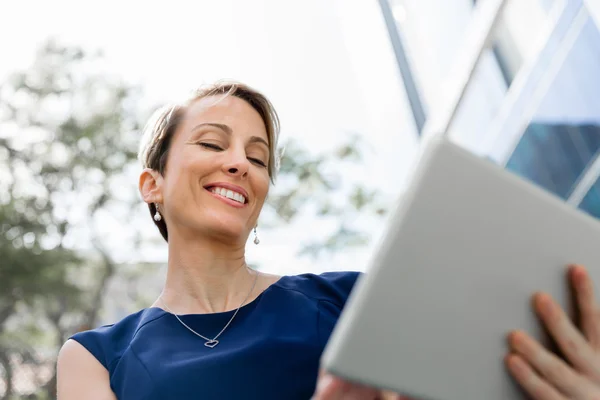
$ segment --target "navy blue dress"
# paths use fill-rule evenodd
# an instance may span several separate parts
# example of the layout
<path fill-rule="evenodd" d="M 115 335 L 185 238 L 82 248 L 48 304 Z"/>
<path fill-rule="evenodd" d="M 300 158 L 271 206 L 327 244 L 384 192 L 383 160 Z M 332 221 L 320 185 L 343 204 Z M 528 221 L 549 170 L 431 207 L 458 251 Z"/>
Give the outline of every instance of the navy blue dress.
<path fill-rule="evenodd" d="M 219 338 L 220 343 L 214 348 L 205 347 L 203 340 L 183 327 L 173 315 L 158 308 L 148 308 L 128 316 L 114 324 L 75 334 L 72 338 L 89 350 L 109 372 L 111 388 L 119 400 L 252 399 L 305 400 L 311 397 L 315 389 L 321 354 L 359 273 L 355 272 L 329 272 L 318 275 L 310 274 L 283 277 L 264 291 L 258 298 L 242 307 L 231 324 Z M 192 314 L 179 316 L 187 325 L 206 337 L 214 337 L 231 318 L 233 311 L 213 314 Z"/>

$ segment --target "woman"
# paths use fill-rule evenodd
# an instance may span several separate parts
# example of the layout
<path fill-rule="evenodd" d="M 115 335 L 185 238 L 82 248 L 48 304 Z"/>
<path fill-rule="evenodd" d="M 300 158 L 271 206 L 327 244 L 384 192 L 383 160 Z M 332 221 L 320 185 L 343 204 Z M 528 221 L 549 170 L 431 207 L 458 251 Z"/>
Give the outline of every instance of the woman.
<path fill-rule="evenodd" d="M 375 390 L 339 380 L 324 373 L 319 377 L 319 358 L 358 275 L 354 271 L 279 277 L 252 270 L 245 262 L 244 249 L 251 231 L 258 245 L 257 222 L 271 183 L 275 177 L 278 118 L 271 104 L 263 95 L 242 84 L 222 83 L 201 91 L 183 104 L 165 108 L 148 127 L 141 146 L 140 157 L 144 167 L 139 180 L 139 190 L 157 227 L 168 244 L 168 272 L 163 290 L 152 306 L 133 314 L 114 324 L 74 335 L 61 349 L 58 361 L 58 400 L 89 399 L 284 399 L 373 399 L 385 396 Z M 562 363 L 522 333 L 511 334 L 508 367 L 515 377 L 536 399 L 590 399 L 600 397 L 600 358 L 596 353 L 600 348 L 600 329 L 590 281 L 579 266 L 571 274 L 577 290 L 582 317 L 582 334 L 574 328 L 559 308 L 542 295 L 537 297 L 541 315 L 570 360 L 572 366 Z"/>

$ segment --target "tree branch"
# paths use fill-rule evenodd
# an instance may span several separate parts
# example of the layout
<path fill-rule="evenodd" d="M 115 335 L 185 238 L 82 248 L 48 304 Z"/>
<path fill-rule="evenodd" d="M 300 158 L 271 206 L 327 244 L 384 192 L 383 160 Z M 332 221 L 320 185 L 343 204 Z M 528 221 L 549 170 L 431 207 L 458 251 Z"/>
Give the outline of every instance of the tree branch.
<path fill-rule="evenodd" d="M 8 353 L 4 348 L 0 348 L 0 363 L 5 370 L 6 380 L 5 384 L 6 386 L 5 393 L 1 400 L 8 400 L 12 397 L 13 391 L 13 378 L 14 372 L 9 358 Z"/>

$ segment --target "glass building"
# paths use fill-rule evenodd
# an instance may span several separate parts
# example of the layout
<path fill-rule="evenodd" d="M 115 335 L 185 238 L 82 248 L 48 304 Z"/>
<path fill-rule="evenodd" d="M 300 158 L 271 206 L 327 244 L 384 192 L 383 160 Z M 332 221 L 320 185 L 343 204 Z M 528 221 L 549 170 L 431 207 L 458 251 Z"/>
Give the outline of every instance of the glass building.
<path fill-rule="evenodd" d="M 382 11 L 417 128 L 422 137 L 439 133 L 446 133 L 452 140 L 479 155 L 488 158 L 594 216 L 600 217 L 600 0 L 379 0 Z"/>

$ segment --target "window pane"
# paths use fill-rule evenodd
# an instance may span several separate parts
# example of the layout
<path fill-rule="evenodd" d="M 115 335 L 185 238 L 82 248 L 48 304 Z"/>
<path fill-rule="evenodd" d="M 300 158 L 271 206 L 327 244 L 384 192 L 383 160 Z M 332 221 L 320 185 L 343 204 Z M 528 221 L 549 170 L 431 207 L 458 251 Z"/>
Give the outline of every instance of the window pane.
<path fill-rule="evenodd" d="M 571 47 L 567 49 L 564 61 L 554 76 L 549 75 L 549 87 L 537 105 L 535 112 L 514 152 L 510 157 L 506 167 L 565 199 L 569 196 L 578 178 L 592 160 L 595 154 L 600 148 L 600 61 L 600 33 L 594 23 L 589 17 L 579 25 L 573 24 L 574 29 L 580 26 L 579 33 L 575 35 Z"/>
<path fill-rule="evenodd" d="M 507 85 L 512 82 L 527 56 L 535 52 L 539 37 L 542 28 L 548 20 L 549 12 L 560 1 L 556 0 L 514 0 L 507 3 L 500 19 L 496 30 L 492 49 Z"/>
<path fill-rule="evenodd" d="M 587 194 L 582 201 L 580 205 L 580 208 L 585 211 L 597 218 L 600 218 L 600 179 L 595 183 Z"/>
<path fill-rule="evenodd" d="M 556 194 L 566 200 L 573 188 L 575 182 L 600 148 L 600 126 L 588 124 L 562 124 L 540 123 L 533 122 L 528 127 L 522 138 L 507 164 L 506 168 Z"/>
<path fill-rule="evenodd" d="M 490 126 L 497 117 L 506 99 L 510 85 L 529 59 L 535 60 L 544 47 L 544 39 L 554 25 L 554 17 L 551 17 L 549 11 L 553 5 L 557 7 L 562 6 L 564 0 L 554 0 L 550 2 L 539 0 L 507 0 L 493 34 L 494 40 L 493 45 L 484 51 L 473 73 L 472 78 L 458 107 L 453 121 L 447 131 L 452 140 L 464 147 L 477 153 L 484 142 Z"/>

